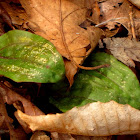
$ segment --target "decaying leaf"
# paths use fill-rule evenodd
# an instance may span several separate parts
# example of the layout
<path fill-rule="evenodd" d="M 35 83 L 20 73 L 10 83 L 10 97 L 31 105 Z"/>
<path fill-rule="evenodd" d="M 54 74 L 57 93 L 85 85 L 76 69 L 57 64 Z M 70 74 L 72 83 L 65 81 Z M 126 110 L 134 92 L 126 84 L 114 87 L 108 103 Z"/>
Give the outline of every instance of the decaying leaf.
<path fill-rule="evenodd" d="M 16 109 L 19 109 L 25 112 L 26 114 L 34 116 L 35 115 L 44 115 L 44 113 L 37 107 L 29 101 L 20 95 L 6 87 L 2 84 L 0 86 L 0 92 L 2 95 L 5 103 L 9 104 L 13 104 Z M 21 122 L 21 124 L 23 127 L 25 132 L 27 133 L 31 132 L 30 131 L 25 124 Z M 13 130 L 19 132 L 22 130 L 18 129 L 17 130 Z"/>
<path fill-rule="evenodd" d="M 3 20 L 3 21 L 9 25 L 9 28 L 10 26 L 12 30 L 13 28 L 11 18 L 7 12 L 0 3 L 0 16 Z"/>
<path fill-rule="evenodd" d="M 71 85 L 72 85 L 73 81 L 73 77 L 77 71 L 78 67 L 73 64 L 71 60 L 73 58 L 74 61 L 78 64 L 82 64 L 86 56 L 87 58 L 87 50 L 89 50 L 87 46 L 90 44 L 90 40 L 88 36 L 88 32 L 84 29 L 79 26 L 86 18 L 86 12 L 87 14 L 89 8 L 92 8 L 92 3 L 94 3 L 94 1 L 87 0 L 81 0 L 80 2 L 76 0 L 60 0 L 56 1 L 48 0 L 47 1 L 41 0 L 30 0 L 26 1 L 24 0 L 20 0 L 21 3 L 27 13 L 29 18 L 28 20 L 29 24 L 28 24 L 31 29 L 37 34 L 40 35 L 53 43 L 61 55 L 65 57 L 66 58 L 65 63 L 71 63 L 67 65 L 65 65 L 66 71 L 66 75 Z M 99 34 L 96 38 L 96 36 L 94 36 L 96 41 L 94 45 L 94 47 L 96 46 L 99 39 L 98 37 L 100 35 L 100 31 L 99 29 L 94 29 L 95 34 Z M 94 48 L 90 48 L 90 52 L 92 49 Z M 67 69 L 69 70 L 67 73 Z"/>
<path fill-rule="evenodd" d="M 110 30 L 115 28 L 115 24 L 116 25 L 119 23 L 123 25 L 129 32 L 129 34 L 133 34 L 132 32 L 132 26 L 134 26 L 133 28 L 135 28 L 135 33 L 138 38 L 140 36 L 139 32 L 140 30 L 139 26 L 140 27 L 139 19 L 140 17 L 139 10 L 135 7 L 131 7 L 132 4 L 127 0 L 108 0 L 100 3 L 101 15 L 103 16 L 100 18 L 100 22 L 102 22 L 98 25 L 103 26 L 103 25 L 109 28 Z M 134 25 L 131 24 L 131 22 L 134 22 Z M 132 15 L 132 17 L 129 16 Z"/>
<path fill-rule="evenodd" d="M 140 62 L 140 42 L 138 42 L 135 40 L 131 40 L 128 38 L 106 38 L 102 41 L 106 44 L 107 49 L 109 49 L 114 56 L 119 60 L 125 64 L 132 67 L 135 67 L 135 64 L 133 60 Z"/>
<path fill-rule="evenodd" d="M 10 140 L 24 140 L 22 139 L 26 140 L 26 135 L 24 131 L 22 130 L 24 129 L 17 128 L 15 129 L 12 124 L 13 120 L 9 117 L 5 106 L 3 98 L 5 98 L 3 96 L 3 92 L 1 88 L 0 91 L 1 89 L 0 94 L 0 112 L 4 117 L 4 119 L 5 123 L 9 130 L 10 136 Z"/>
<path fill-rule="evenodd" d="M 23 113 L 19 110 L 15 113 L 15 116 L 19 118 L 19 119 L 27 124 L 32 131 L 40 130 L 44 130 L 46 131 L 63 133 L 79 135 L 92 136 L 107 136 L 111 135 L 128 134 L 135 134 L 140 133 L 140 111 L 131 107 L 132 106 L 126 105 L 122 105 L 117 103 L 113 101 L 109 101 L 111 102 L 103 103 L 99 102 L 91 103 L 79 108 L 75 107 L 65 113 L 59 114 L 52 114 L 36 116 L 29 116 Z"/>
<path fill-rule="evenodd" d="M 0 3 L 4 8 L 7 12 L 11 18 L 12 22 L 12 24 L 22 26 L 20 25 L 24 25 L 24 27 L 28 28 L 25 23 L 27 22 L 27 15 L 25 11 L 22 7 L 18 6 L 13 5 L 15 4 L 11 5 L 9 4 L 10 2 L 9 3 L 6 1 Z"/>

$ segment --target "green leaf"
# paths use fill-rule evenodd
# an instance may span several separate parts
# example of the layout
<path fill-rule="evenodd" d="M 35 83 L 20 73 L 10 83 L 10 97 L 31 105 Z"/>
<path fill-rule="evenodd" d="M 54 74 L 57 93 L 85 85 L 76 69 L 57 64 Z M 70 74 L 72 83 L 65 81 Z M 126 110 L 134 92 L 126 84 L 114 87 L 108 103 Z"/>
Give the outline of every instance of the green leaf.
<path fill-rule="evenodd" d="M 105 53 L 96 53 L 98 54 L 94 54 L 89 58 L 92 66 L 95 66 L 103 64 L 110 64 L 110 67 L 106 68 L 102 68 L 97 70 L 91 71 L 81 70 L 81 71 L 76 78 L 74 83 L 70 91 L 70 92 L 63 93 L 56 96 L 57 98 L 53 97 L 50 98 L 50 102 L 57 106 L 60 110 L 64 112 L 74 107 L 75 106 L 80 106 L 84 105 L 88 103 L 99 101 L 103 102 L 107 102 L 111 100 L 117 101 L 119 103 L 124 104 L 128 104 L 135 108 L 140 109 L 140 88 L 139 83 L 134 73 L 126 66 L 120 62 L 115 58 L 112 56 Z"/>
<path fill-rule="evenodd" d="M 13 80 L 17 82 L 28 82 L 49 83 L 54 83 L 62 79 L 64 75 L 65 71 L 63 60 L 61 56 L 57 51 L 53 44 L 48 41 L 40 36 L 31 33 L 26 31 L 17 30 L 13 30 L 6 33 L 0 37 L 0 74 L 12 79 Z"/>

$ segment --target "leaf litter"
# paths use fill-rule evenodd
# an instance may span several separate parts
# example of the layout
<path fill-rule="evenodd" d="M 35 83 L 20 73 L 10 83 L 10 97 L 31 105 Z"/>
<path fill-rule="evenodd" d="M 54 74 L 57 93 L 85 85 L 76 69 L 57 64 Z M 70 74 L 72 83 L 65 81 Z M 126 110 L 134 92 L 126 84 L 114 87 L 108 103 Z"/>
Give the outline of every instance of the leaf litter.
<path fill-rule="evenodd" d="M 128 38 L 105 38 L 104 40 L 103 38 L 103 43 L 105 43 L 107 49 L 109 49 L 114 56 L 119 60 L 128 66 L 133 67 L 135 67 L 135 63 L 134 60 L 139 62 L 140 60 L 140 55 L 139 57 L 140 51 L 140 42 L 139 42 L 135 40 L 131 40 Z"/>
<path fill-rule="evenodd" d="M 138 52 L 139 50 L 138 44 L 140 30 L 139 32 L 139 5 L 137 0 L 133 1 L 124 0 L 114 1 L 107 0 L 103 1 L 101 0 L 93 1 L 89 0 L 87 1 L 83 0 L 81 1 L 73 0 L 71 1 L 67 0 L 53 1 L 33 0 L 27 1 L 19 0 L 6 0 L 0 2 L 7 15 L 4 17 L 10 17 L 8 25 L 3 19 L 4 28 L 0 26 L 2 33 L 6 33 L 5 26 L 9 26 L 8 31 L 15 28 L 18 29 L 27 30 L 43 37 L 53 43 L 56 48 L 63 57 L 65 63 L 66 75 L 71 87 L 74 82 L 74 75 L 76 79 L 79 74 L 79 68 L 83 68 L 81 65 L 91 52 L 94 50 L 98 43 L 100 38 L 103 39 L 103 46 L 106 45 L 104 49 L 96 48 L 95 52 L 98 51 L 103 51 L 111 53 L 118 59 L 128 66 L 138 68 L 139 58 Z M 3 100 L 6 104 L 12 104 L 18 111 L 15 113 L 18 121 L 21 124 L 25 131 L 21 128 L 15 129 L 7 126 L 7 128 L 3 131 L 6 135 L 8 127 L 10 131 L 10 139 L 27 139 L 27 133 L 31 133 L 31 129 L 36 130 L 43 130 L 52 132 L 54 133 L 50 133 L 52 139 L 62 139 L 67 140 L 71 139 L 80 140 L 92 139 L 97 140 L 129 139 L 127 136 L 113 136 L 111 135 L 136 134 L 140 133 L 138 124 L 140 123 L 139 116 L 139 110 L 137 110 L 128 105 L 122 105 L 112 101 L 105 103 L 95 102 L 79 108 L 75 107 L 65 113 L 43 115 L 44 113 L 37 107 L 31 103 L 39 90 L 32 91 L 34 95 L 28 95 L 33 99 L 29 101 L 11 89 L 4 86 L 1 82 L 1 92 Z M 47 98 L 51 97 L 48 84 L 42 84 L 40 90 L 38 99 L 41 97 L 48 102 Z M 9 121 L 8 116 L 11 111 L 4 107 L 4 102 L 2 106 L 9 113 L 2 114 L 2 110 L 0 111 L 2 118 L 1 124 L 5 123 L 5 119 Z M 39 134 L 33 136 L 32 139 L 41 138 L 42 136 L 37 135 L 43 135 L 43 137 L 49 139 L 47 135 L 39 131 Z M 93 135 L 93 132 L 97 131 L 96 121 L 99 126 L 98 132 L 101 132 L 102 137 L 95 137 L 98 135 Z M 11 116 L 9 123 L 14 126 L 15 124 L 12 120 L 17 120 Z M 49 123 L 53 123 L 49 120 L 55 121 L 59 124 L 61 123 L 64 125 L 46 124 Z M 14 83 L 10 81 L 13 85 L 27 85 L 24 83 Z M 59 85 L 65 81 L 60 81 L 60 83 L 56 85 L 58 89 L 64 85 Z M 95 110 L 93 112 L 87 107 L 92 105 Z M 47 110 L 54 107 L 52 105 L 45 107 L 46 102 L 44 106 Z M 95 109 L 97 104 L 101 104 L 102 108 Z M 95 124 L 94 131 L 88 128 Z M 116 114 L 120 119 L 115 119 L 114 114 Z M 136 140 L 136 135 L 133 135 L 131 138 Z M 75 127 L 79 124 L 85 127 Z M 71 117 L 75 118 L 71 124 Z M 67 125 L 73 129 L 67 129 Z M 63 116 L 66 121 L 59 117 Z M 93 118 L 87 120 L 88 116 Z M 117 43 L 120 46 L 114 47 Z M 117 112 L 112 113 L 116 108 Z M 128 31 L 124 33 L 124 28 Z M 116 38 L 116 36 L 122 37 L 124 38 Z M 139 68 L 135 70 L 139 73 Z M 101 119 L 103 123 L 98 122 Z M 61 98 L 58 93 L 57 97 Z M 85 116 L 89 113 L 92 115 Z M 106 37 L 114 37 L 112 38 L 104 38 Z M 22 88 L 17 91 L 22 91 Z M 94 123 L 89 123 L 95 120 Z M 57 113 L 57 111 L 51 111 L 53 112 Z M 45 127 L 50 128 L 46 130 Z M 122 32 L 123 36 L 120 36 Z M 131 38 L 135 38 L 132 41 Z M 0 79 L 4 79 L 1 76 Z M 136 60 L 138 63 L 135 63 Z"/>

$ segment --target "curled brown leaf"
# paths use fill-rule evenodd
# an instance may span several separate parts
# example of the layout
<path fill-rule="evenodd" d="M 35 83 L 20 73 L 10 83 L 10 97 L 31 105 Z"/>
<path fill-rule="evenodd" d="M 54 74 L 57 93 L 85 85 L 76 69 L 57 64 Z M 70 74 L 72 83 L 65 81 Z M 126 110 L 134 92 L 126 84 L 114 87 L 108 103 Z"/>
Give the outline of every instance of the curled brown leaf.
<path fill-rule="evenodd" d="M 44 130 L 46 131 L 63 133 L 67 134 L 71 134 L 89 136 L 108 136 L 112 135 L 131 134 L 136 134 L 140 133 L 140 111 L 131 107 L 131 106 L 127 105 L 123 105 L 119 104 L 114 101 L 112 101 L 105 103 L 97 102 L 85 105 L 85 106 L 79 108 L 75 107 L 65 113 L 59 114 L 52 114 L 36 116 L 29 116 L 23 113 L 19 110 L 14 114 L 22 121 L 27 124 L 32 131 L 40 130 Z"/>

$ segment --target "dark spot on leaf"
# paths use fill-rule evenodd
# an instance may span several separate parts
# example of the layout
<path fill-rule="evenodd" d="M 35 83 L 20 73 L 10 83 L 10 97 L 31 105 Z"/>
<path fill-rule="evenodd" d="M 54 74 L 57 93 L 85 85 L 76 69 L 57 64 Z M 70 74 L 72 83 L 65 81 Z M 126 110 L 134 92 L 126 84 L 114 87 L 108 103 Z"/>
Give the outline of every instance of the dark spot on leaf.
<path fill-rule="evenodd" d="M 90 15 L 91 17 L 93 14 L 93 12 L 91 12 Z"/>
<path fill-rule="evenodd" d="M 45 67 L 48 69 L 51 67 L 48 65 Z"/>

